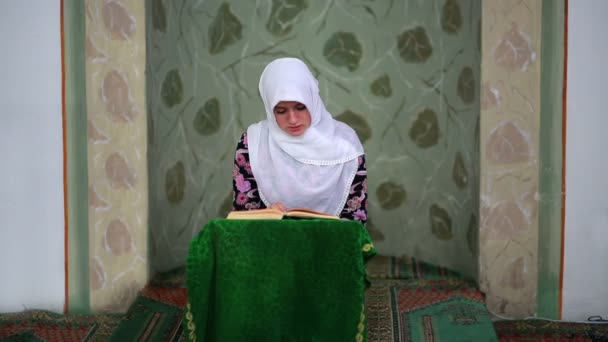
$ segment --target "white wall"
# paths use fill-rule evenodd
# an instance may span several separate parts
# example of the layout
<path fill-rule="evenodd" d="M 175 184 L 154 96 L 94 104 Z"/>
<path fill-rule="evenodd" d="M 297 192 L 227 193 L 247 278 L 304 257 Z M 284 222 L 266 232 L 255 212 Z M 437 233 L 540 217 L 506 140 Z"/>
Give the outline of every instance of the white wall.
<path fill-rule="evenodd" d="M 608 0 L 588 0 L 586 1 L 569 1 L 568 16 L 567 140 L 566 145 L 566 201 L 564 275 L 563 294 L 563 319 L 582 321 L 593 315 L 599 315 L 608 320 L 608 101 L 608 66 L 606 62 L 608 55 L 608 23 L 605 19 L 605 15 L 608 11 Z"/>
<path fill-rule="evenodd" d="M 64 242 L 61 101 L 60 12 L 59 1 L 20 0 L 16 1 L 0 1 L 0 127 L 0 312 L 19 311 L 31 308 L 39 308 L 61 312 L 64 302 Z"/>

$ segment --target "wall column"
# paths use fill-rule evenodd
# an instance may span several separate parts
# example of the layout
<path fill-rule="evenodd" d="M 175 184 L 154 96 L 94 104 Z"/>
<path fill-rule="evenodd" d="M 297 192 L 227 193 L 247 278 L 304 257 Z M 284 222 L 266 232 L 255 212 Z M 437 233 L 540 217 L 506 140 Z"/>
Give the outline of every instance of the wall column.
<path fill-rule="evenodd" d="M 486 293 L 488 308 L 495 314 L 512 317 L 532 316 L 536 313 L 538 242 L 539 227 L 538 221 L 540 100 L 540 61 L 542 1 L 532 0 L 515 1 L 483 0 L 482 8 L 481 118 L 480 125 L 480 288 Z"/>
<path fill-rule="evenodd" d="M 89 259 L 90 287 L 90 306 L 92 311 L 125 312 L 148 279 L 148 258 L 147 254 L 148 220 L 147 131 L 145 90 L 146 86 L 145 70 L 146 60 L 145 37 L 145 2 L 136 0 L 112 1 L 90 0 L 86 2 L 86 76 L 88 160 Z"/>

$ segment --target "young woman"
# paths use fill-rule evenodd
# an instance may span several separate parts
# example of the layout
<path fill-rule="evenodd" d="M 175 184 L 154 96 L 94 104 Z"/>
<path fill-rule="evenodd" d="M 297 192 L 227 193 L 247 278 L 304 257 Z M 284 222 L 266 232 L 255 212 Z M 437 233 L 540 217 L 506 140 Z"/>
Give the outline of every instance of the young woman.
<path fill-rule="evenodd" d="M 298 207 L 307 208 L 366 223 L 367 219 L 367 174 L 363 147 L 353 129 L 341 122 L 333 119 L 319 95 L 318 83 L 304 62 L 295 58 L 279 58 L 268 64 L 260 77 L 259 89 L 266 112 L 266 119 L 250 126 L 238 142 L 233 169 L 234 210 L 248 210 L 270 207 L 285 210 Z"/>

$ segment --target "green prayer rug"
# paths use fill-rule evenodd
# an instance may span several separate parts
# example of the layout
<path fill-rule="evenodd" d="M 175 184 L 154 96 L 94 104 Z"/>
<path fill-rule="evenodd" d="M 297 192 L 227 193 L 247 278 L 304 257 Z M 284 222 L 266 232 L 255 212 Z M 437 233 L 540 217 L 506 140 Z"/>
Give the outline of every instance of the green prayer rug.
<path fill-rule="evenodd" d="M 179 283 L 183 278 L 183 268 L 156 277 L 150 281 L 150 284 L 143 289 L 122 319 L 121 323 L 113 332 L 109 340 L 118 342 L 127 341 L 184 341 L 182 318 L 187 299 L 187 290 Z"/>
<path fill-rule="evenodd" d="M 369 330 L 368 335 L 370 341 L 391 341 L 395 342 L 410 341 L 498 341 L 491 318 L 484 301 L 484 295 L 477 287 L 474 281 L 465 278 L 457 272 L 423 262 L 407 256 L 399 257 L 378 256 L 368 263 L 368 272 L 372 279 L 372 286 L 366 293 L 366 304 Z"/>

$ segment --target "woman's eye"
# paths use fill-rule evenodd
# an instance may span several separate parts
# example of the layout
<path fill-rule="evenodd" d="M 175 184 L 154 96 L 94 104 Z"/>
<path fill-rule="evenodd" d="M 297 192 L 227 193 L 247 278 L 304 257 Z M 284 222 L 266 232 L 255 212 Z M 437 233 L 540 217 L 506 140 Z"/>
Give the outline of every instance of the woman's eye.
<path fill-rule="evenodd" d="M 297 106 L 296 108 L 299 112 L 300 111 L 306 110 L 306 106 L 302 105 L 301 106 Z"/>

